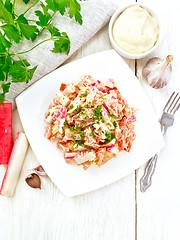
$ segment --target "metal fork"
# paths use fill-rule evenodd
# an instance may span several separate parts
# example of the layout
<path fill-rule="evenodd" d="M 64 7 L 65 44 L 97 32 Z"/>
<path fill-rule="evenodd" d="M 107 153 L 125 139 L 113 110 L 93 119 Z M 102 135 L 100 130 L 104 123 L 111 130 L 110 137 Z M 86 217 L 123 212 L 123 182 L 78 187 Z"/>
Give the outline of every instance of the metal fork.
<path fill-rule="evenodd" d="M 174 116 L 176 112 L 180 107 L 180 94 L 178 93 L 173 92 L 166 104 L 163 110 L 163 113 L 161 117 L 160 122 L 163 128 L 162 130 L 163 132 L 163 136 L 164 136 L 168 128 L 169 127 L 173 125 L 174 121 Z M 158 158 L 158 154 L 155 154 L 149 161 L 145 169 L 144 175 L 143 176 L 140 181 L 140 188 L 141 192 L 145 192 L 150 186 L 152 181 L 152 175 L 153 175 L 155 170 L 156 164 Z"/>

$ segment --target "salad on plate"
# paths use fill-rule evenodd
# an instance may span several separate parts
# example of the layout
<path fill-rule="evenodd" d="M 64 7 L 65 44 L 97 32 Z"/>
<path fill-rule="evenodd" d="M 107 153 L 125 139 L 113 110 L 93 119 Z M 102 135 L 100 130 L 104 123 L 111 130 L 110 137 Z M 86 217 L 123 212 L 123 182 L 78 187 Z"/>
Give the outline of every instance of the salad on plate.
<path fill-rule="evenodd" d="M 57 140 L 57 147 L 63 152 L 66 163 L 71 164 L 76 162 L 79 165 L 83 165 L 83 169 L 85 170 L 92 165 L 99 166 L 99 167 L 123 151 L 129 152 L 136 136 L 134 130 L 136 118 L 135 115 L 135 109 L 129 106 L 128 102 L 123 97 L 117 88 L 114 79 L 109 79 L 104 83 L 88 75 L 83 75 L 79 81 L 71 83 L 61 83 L 60 90 L 56 95 L 45 114 L 45 122 L 47 123 L 45 133 L 46 138 L 52 141 Z"/>

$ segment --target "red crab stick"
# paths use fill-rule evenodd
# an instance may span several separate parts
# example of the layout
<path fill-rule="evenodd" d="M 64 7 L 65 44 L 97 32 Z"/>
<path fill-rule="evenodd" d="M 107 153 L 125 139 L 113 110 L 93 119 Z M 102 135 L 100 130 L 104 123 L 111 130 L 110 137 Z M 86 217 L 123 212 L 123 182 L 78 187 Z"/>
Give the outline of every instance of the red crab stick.
<path fill-rule="evenodd" d="M 9 159 L 12 149 L 12 104 L 10 103 L 1 103 L 0 106 L 0 164 L 8 164 Z"/>
<path fill-rule="evenodd" d="M 23 163 L 26 153 L 28 146 L 28 142 L 26 137 L 24 133 L 21 133 L 19 131 L 15 140 L 11 154 L 9 161 L 4 178 L 2 184 L 0 191 L 0 194 L 8 197 L 12 197 L 14 194 L 19 177 L 22 167 Z"/>

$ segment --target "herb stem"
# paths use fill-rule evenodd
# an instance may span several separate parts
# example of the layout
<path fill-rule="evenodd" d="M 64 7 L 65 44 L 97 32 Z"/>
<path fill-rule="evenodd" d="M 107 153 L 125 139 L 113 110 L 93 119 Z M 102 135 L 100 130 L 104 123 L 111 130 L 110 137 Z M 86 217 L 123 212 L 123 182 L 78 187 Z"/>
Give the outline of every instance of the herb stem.
<path fill-rule="evenodd" d="M 40 0 L 37 0 L 25 10 L 23 14 L 26 14 L 33 6 L 37 4 Z"/>
<path fill-rule="evenodd" d="M 20 56 L 16 53 L 14 51 L 14 55 L 18 58 L 19 58 L 19 59 L 25 67 L 26 68 L 27 68 Z"/>
<path fill-rule="evenodd" d="M 37 22 L 37 20 L 31 19 L 27 19 L 27 21 L 30 21 Z"/>
<path fill-rule="evenodd" d="M 16 0 L 13 1 L 12 12 L 14 12 L 15 4 Z"/>
<path fill-rule="evenodd" d="M 31 51 L 37 47 L 41 44 L 47 41 L 52 40 L 54 39 L 50 38 L 48 39 L 46 39 L 40 42 L 34 46 L 32 48 L 25 51 L 16 53 L 14 52 L 9 55 L 11 55 L 22 54 L 27 53 Z"/>

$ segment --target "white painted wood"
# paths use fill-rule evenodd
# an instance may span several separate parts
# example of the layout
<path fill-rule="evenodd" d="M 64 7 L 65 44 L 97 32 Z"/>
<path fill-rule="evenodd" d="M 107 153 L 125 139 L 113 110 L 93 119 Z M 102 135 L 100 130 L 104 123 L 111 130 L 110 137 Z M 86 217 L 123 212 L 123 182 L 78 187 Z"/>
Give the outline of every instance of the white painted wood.
<path fill-rule="evenodd" d="M 180 128 L 179 124 L 180 118 L 180 112 L 177 114 L 174 126 L 168 130 L 165 140 L 165 147 L 160 154 L 153 179 L 152 186 L 145 193 L 141 193 L 139 183 L 144 171 L 144 166 L 137 171 L 137 240 L 163 240 L 180 239 L 179 217 L 180 215 L 180 190 L 179 186 L 180 178 L 180 157 L 179 138 Z M 147 4 L 158 12 L 158 14 L 162 21 L 164 28 L 164 37 L 162 42 L 158 49 L 150 56 L 159 56 L 164 58 L 169 54 L 174 54 L 173 71 L 171 78 L 171 80 L 167 86 L 161 90 L 156 90 L 149 87 L 141 75 L 142 69 L 149 57 L 146 58 L 137 62 L 138 76 L 143 87 L 150 99 L 156 112 L 158 117 L 160 117 L 163 107 L 173 90 L 180 91 L 180 83 L 179 79 L 180 71 L 180 53 L 179 49 L 180 35 L 180 24 L 179 5 L 178 1 L 172 0 L 173 1 L 153 0 L 144 0 L 143 2 Z"/>
<path fill-rule="evenodd" d="M 86 194 L 72 198 L 65 197 L 47 177 L 42 177 L 42 191 L 30 188 L 25 182 L 25 178 L 31 171 L 35 167 L 39 164 L 30 147 L 29 147 L 17 188 L 14 197 L 10 199 L 0 196 L 0 240 L 58 240 L 110 240 L 108 239 L 117 240 L 130 240 L 135 239 L 135 173 L 132 174 L 114 183 L 99 190 Z M 108 36 L 108 26 L 105 26 L 102 30 L 70 58 L 67 62 L 69 62 L 84 56 L 111 48 Z M 17 131 L 22 131 L 22 126 L 16 109 L 13 113 L 13 137 L 15 138 Z M 135 64 L 133 60 L 126 60 L 133 72 Z M 0 181 L 5 170 L 3 166 L 0 166 Z M 114 0 L 118 6 L 122 1 L 120 3 Z"/>

